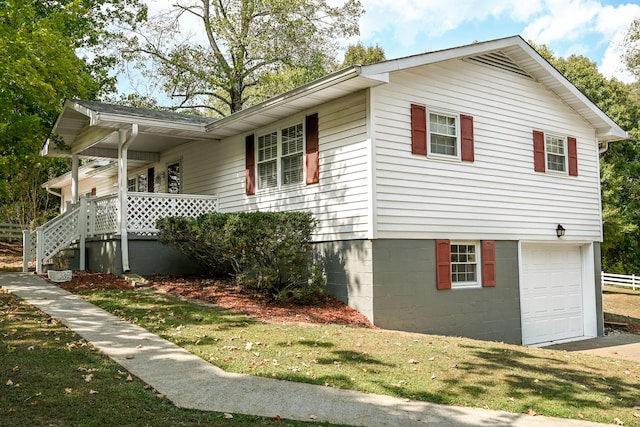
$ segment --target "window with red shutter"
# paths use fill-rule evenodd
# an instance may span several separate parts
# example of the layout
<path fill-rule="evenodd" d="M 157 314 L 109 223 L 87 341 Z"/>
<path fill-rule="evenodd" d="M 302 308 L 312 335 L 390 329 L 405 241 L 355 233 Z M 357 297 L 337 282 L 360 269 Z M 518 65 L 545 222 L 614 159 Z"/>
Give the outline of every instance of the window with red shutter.
<path fill-rule="evenodd" d="M 489 240 L 487 241 L 482 241 L 482 252 L 481 256 L 482 260 L 482 287 L 496 287 L 496 273 L 495 250 L 495 242 Z"/>
<path fill-rule="evenodd" d="M 411 104 L 411 126 L 412 148 L 412 153 L 416 154 L 427 155 L 427 144 L 426 121 L 426 107 L 421 105 Z"/>
<path fill-rule="evenodd" d="M 246 195 L 255 195 L 255 150 L 254 135 L 252 134 L 245 137 L 245 154 L 246 158 L 245 167 L 245 177 Z"/>
<path fill-rule="evenodd" d="M 545 172 L 546 168 L 545 143 L 544 132 L 533 130 L 533 140 L 534 162 L 534 170 L 537 172 Z"/>
<path fill-rule="evenodd" d="M 450 248 L 450 240 L 436 240 L 436 281 L 437 289 L 442 290 L 451 288 L 451 271 Z"/>
<path fill-rule="evenodd" d="M 568 137 L 567 140 L 568 162 L 568 171 L 570 176 L 578 176 L 578 169 L 577 146 L 577 142 L 576 138 L 572 137 Z"/>
<path fill-rule="evenodd" d="M 461 160 L 465 161 L 474 162 L 474 139 L 473 118 L 472 116 L 464 115 L 460 114 L 461 134 Z"/>
<path fill-rule="evenodd" d="M 306 184 L 313 184 L 319 182 L 319 142 L 318 113 L 306 117 Z"/>

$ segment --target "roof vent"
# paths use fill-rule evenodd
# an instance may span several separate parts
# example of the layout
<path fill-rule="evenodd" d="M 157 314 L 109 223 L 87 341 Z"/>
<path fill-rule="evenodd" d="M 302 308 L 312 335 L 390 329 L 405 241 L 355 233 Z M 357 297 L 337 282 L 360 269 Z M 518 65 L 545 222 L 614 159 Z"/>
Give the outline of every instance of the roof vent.
<path fill-rule="evenodd" d="M 525 77 L 533 80 L 532 76 L 517 64 L 509 57 L 501 51 L 496 51 L 481 55 L 465 58 L 465 60 L 487 66 L 493 67 Z"/>

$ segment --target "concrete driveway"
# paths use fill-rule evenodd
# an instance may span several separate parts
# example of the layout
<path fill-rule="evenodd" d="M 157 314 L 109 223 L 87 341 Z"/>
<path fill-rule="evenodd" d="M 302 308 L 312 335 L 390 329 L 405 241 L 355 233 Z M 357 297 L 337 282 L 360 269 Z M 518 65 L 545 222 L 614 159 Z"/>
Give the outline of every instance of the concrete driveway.
<path fill-rule="evenodd" d="M 558 350 L 575 351 L 588 354 L 630 360 L 640 363 L 640 335 L 625 333 L 615 333 L 615 334 L 579 341 L 561 344 L 552 345 L 544 348 Z"/>

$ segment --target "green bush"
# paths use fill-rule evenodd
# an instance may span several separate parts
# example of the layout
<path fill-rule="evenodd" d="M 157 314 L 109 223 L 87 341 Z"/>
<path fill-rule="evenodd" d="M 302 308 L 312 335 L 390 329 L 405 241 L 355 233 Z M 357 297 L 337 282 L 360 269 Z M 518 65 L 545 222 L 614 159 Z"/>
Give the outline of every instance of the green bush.
<path fill-rule="evenodd" d="M 179 217 L 172 217 L 159 220 L 157 224 L 161 241 L 174 247 L 207 268 L 211 275 L 233 274 L 240 285 L 257 289 L 279 301 L 295 302 L 308 304 L 317 301 L 324 292 L 324 277 L 320 268 L 314 261 L 311 235 L 315 225 L 315 221 L 309 212 L 252 212 L 250 213 L 217 213 L 207 214 L 194 219 Z"/>

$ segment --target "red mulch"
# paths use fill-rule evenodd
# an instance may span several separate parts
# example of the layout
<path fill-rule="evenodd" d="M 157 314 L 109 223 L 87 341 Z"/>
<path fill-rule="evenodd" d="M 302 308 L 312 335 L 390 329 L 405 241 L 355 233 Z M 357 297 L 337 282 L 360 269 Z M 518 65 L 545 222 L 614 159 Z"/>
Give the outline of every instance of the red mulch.
<path fill-rule="evenodd" d="M 246 314 L 259 320 L 276 323 L 296 323 L 341 324 L 358 327 L 375 328 L 371 322 L 361 313 L 332 297 L 327 296 L 317 306 L 302 306 L 290 304 L 277 304 L 259 293 L 237 286 L 233 279 L 217 279 L 200 277 L 178 276 L 154 276 L 145 278 L 151 283 L 145 289 L 150 289 L 184 297 L 202 300 L 234 311 Z M 109 274 L 95 273 L 74 272 L 73 279 L 68 282 L 57 284 L 63 288 L 69 290 L 128 289 L 134 289 L 124 278 Z"/>

